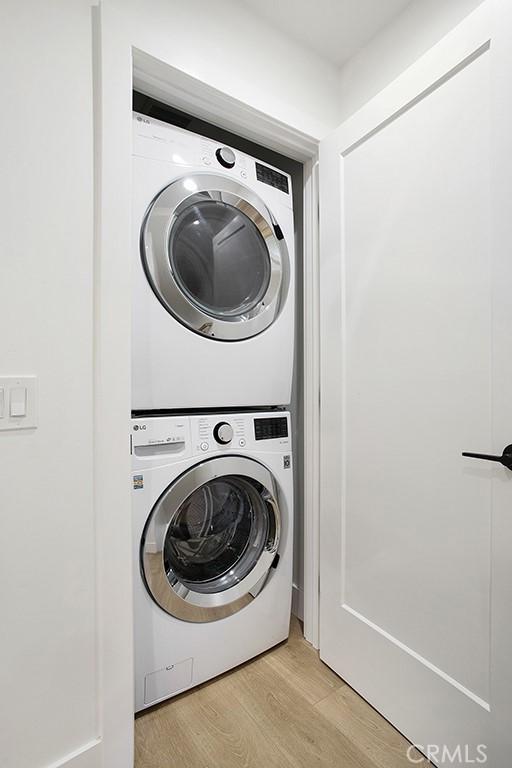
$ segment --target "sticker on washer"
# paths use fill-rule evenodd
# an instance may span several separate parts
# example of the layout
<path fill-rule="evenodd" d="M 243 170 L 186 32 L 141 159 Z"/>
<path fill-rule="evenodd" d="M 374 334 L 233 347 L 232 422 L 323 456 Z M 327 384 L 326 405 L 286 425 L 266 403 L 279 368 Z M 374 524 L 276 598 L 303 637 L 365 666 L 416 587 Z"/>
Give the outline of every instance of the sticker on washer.
<path fill-rule="evenodd" d="M 143 475 L 134 475 L 133 478 L 133 488 L 134 490 L 139 489 L 143 489 L 144 486 Z"/>
<path fill-rule="evenodd" d="M 283 465 L 284 469 L 289 469 L 291 466 L 291 456 L 289 455 L 285 455 L 283 458 Z"/>

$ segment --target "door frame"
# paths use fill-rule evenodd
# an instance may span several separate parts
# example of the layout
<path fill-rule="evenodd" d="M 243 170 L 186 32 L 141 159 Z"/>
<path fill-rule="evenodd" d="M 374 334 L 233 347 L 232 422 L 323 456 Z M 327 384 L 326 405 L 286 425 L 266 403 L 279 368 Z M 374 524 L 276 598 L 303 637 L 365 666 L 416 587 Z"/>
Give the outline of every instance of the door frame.
<path fill-rule="evenodd" d="M 132 91 L 134 87 L 177 108 L 304 163 L 304 293 L 303 452 L 304 474 L 304 635 L 318 649 L 319 601 L 319 455 L 320 419 L 318 219 L 318 139 L 304 133 L 207 84 L 135 47 L 118 11 L 107 3 L 92 6 L 95 187 L 94 224 L 94 489 L 97 559 L 97 729 L 101 738 L 102 764 L 116 768 L 133 764 L 132 625 L 132 553 L 130 515 L 130 455 L 129 448 L 131 313 L 130 251 L 131 189 L 131 131 Z M 119 581 L 126 584 L 125 594 L 119 595 Z"/>

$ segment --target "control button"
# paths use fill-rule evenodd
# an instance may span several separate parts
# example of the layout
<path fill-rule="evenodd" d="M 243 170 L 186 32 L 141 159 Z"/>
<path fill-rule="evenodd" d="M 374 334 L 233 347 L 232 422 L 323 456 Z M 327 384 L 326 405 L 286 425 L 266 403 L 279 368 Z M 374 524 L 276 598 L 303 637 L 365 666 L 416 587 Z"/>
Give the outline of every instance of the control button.
<path fill-rule="evenodd" d="M 247 179 L 247 172 L 244 170 L 243 169 L 240 173 L 240 176 L 245 179 L 246 177 Z"/>
<path fill-rule="evenodd" d="M 246 440 L 243 438 L 242 437 L 239 441 L 239 446 L 241 447 L 245 447 L 246 443 Z"/>
<path fill-rule="evenodd" d="M 26 416 L 26 387 L 13 387 L 10 392 L 10 417 L 22 417 Z"/>
<path fill-rule="evenodd" d="M 216 150 L 216 156 L 218 161 L 223 167 L 228 168 L 233 168 L 236 160 L 234 152 L 230 148 L 226 147 L 222 147 Z"/>
<path fill-rule="evenodd" d="M 229 423 L 225 422 L 220 422 L 214 427 L 213 433 L 215 440 L 219 443 L 224 445 L 230 443 L 233 438 L 233 429 Z"/>
<path fill-rule="evenodd" d="M 203 441 L 200 445 L 201 450 L 203 451 L 207 451 L 209 447 L 209 445 L 207 442 Z"/>
<path fill-rule="evenodd" d="M 203 163 L 206 165 L 211 165 L 211 158 L 210 158 L 206 156 L 202 158 Z"/>

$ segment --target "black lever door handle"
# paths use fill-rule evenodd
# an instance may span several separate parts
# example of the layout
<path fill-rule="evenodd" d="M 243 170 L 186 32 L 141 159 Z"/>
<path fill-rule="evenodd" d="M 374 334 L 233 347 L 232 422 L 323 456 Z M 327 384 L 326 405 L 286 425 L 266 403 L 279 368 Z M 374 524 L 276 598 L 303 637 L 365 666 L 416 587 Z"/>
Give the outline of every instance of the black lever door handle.
<path fill-rule="evenodd" d="M 461 456 L 467 457 L 491 461 L 501 463 L 505 467 L 510 470 L 512 470 L 512 444 L 505 447 L 502 456 L 484 454 L 469 452 L 463 452 Z"/>

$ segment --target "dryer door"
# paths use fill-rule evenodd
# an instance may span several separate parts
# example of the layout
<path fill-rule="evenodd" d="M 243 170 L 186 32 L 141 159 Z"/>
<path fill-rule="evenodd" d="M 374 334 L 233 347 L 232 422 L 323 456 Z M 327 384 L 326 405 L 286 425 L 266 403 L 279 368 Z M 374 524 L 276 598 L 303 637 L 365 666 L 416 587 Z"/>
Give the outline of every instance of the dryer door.
<path fill-rule="evenodd" d="M 234 614 L 254 599 L 263 586 L 277 553 L 280 537 L 281 522 L 276 483 L 271 473 L 259 463 L 248 458 L 222 456 L 197 465 L 182 475 L 166 489 L 151 511 L 141 542 L 141 568 L 149 594 L 168 613 L 181 619 L 193 622 L 213 621 Z"/>
<path fill-rule="evenodd" d="M 193 331 L 215 340 L 234 341 L 249 338 L 258 334 L 272 324 L 286 299 L 289 282 L 289 258 L 282 232 L 269 210 L 256 194 L 234 180 L 213 174 L 196 174 L 176 180 L 160 192 L 149 207 L 141 231 L 141 254 L 147 276 L 156 295 L 166 309 L 177 319 Z"/>

